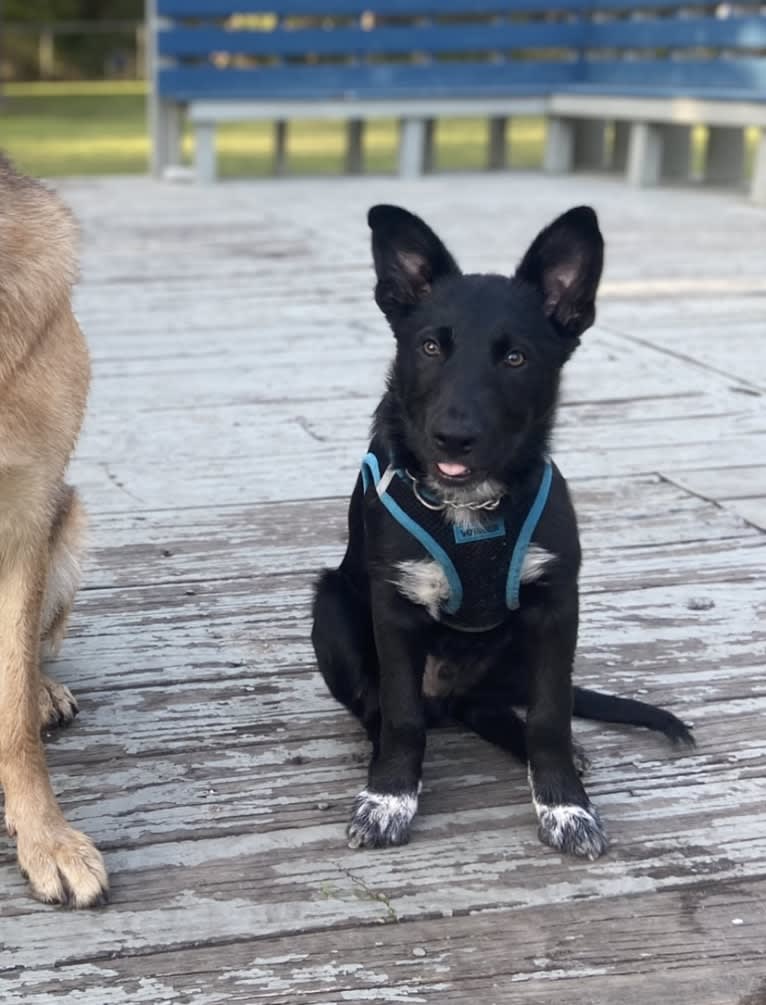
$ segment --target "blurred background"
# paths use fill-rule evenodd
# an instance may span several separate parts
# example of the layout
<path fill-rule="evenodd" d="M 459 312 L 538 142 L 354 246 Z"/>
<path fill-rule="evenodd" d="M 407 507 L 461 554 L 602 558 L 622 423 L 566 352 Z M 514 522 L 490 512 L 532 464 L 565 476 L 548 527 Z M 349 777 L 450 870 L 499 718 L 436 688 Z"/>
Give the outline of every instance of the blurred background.
<path fill-rule="evenodd" d="M 143 0 L 6 0 L 0 4 L 2 47 L 0 58 L 0 145 L 23 170 L 36 175 L 49 176 L 146 172 L 150 148 L 146 120 L 146 26 Z M 345 138 L 343 122 L 291 121 L 288 145 L 289 168 L 295 174 L 331 174 L 343 171 Z M 221 125 L 217 133 L 220 176 L 265 176 L 273 172 L 273 128 L 270 122 Z M 442 120 L 436 126 L 437 169 L 477 169 L 483 167 L 488 125 L 486 118 Z M 541 164 L 545 127 L 541 119 L 514 119 L 508 129 L 509 162 L 511 167 L 528 168 Z M 394 172 L 397 159 L 397 123 L 393 120 L 370 120 L 365 131 L 365 158 L 368 172 Z M 185 136 L 184 148 L 187 159 L 191 151 L 191 137 Z"/>
<path fill-rule="evenodd" d="M 0 5 L 0 146 L 28 173 L 46 176 L 138 173 L 147 171 L 149 152 L 146 109 L 146 68 L 147 30 L 143 0 L 5 0 Z M 344 122 L 336 121 L 290 121 L 287 153 L 289 169 L 292 174 L 330 174 L 343 172 L 345 144 Z M 271 122 L 223 124 L 216 135 L 221 176 L 266 176 L 273 171 L 274 132 Z M 483 166 L 489 125 L 486 116 L 466 119 L 441 118 L 435 125 L 435 170 L 472 170 Z M 507 166 L 523 169 L 541 166 L 546 128 L 542 118 L 517 117 L 508 121 Z M 397 122 L 372 119 L 365 129 L 366 170 L 373 172 L 394 172 L 397 160 Z M 703 172 L 707 131 L 700 126 L 693 131 L 692 175 Z M 747 164 L 749 168 L 757 130 L 747 133 Z M 192 142 L 187 130 L 183 145 L 185 161 L 190 158 Z"/>

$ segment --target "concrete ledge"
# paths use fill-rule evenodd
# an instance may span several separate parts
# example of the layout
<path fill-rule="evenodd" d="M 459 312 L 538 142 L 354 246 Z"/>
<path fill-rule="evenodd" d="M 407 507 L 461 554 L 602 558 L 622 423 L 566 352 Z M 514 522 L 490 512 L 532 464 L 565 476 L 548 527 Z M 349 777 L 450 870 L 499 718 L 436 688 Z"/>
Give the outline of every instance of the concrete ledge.
<path fill-rule="evenodd" d="M 766 126 L 766 102 L 743 101 L 703 100 L 684 98 L 669 99 L 653 98 L 638 98 L 627 96 L 602 96 L 559 93 L 551 95 L 547 103 L 547 112 L 553 115 L 578 118 L 602 118 L 617 121 L 639 121 L 693 125 L 718 125 L 735 127 Z"/>
<path fill-rule="evenodd" d="M 605 167 L 604 124 L 614 122 L 618 131 L 611 167 L 625 170 L 629 183 L 652 186 L 664 179 L 687 177 L 689 169 L 689 127 L 702 124 L 711 128 L 711 152 L 708 180 L 733 181 L 741 177 L 744 164 L 739 145 L 731 143 L 735 132 L 751 126 L 766 129 L 766 103 L 685 98 L 669 99 L 558 93 L 554 95 L 487 99 L 338 100 L 330 102 L 296 101 L 203 100 L 190 102 L 187 113 L 196 135 L 195 162 L 199 181 L 215 180 L 215 126 L 221 122 L 271 121 L 277 123 L 276 171 L 284 171 L 284 125 L 293 119 L 344 120 L 348 122 L 346 167 L 351 173 L 362 169 L 363 122 L 379 118 L 394 118 L 400 122 L 399 171 L 404 176 L 413 177 L 431 169 L 433 158 L 433 120 L 443 117 L 486 117 L 491 124 L 488 164 L 497 168 L 503 163 L 505 121 L 512 116 L 546 116 L 550 119 L 543 168 L 548 173 L 564 173 L 579 167 Z M 177 162 L 180 131 L 180 105 L 158 102 L 154 109 L 154 144 L 161 166 Z M 760 139 L 750 194 L 755 201 L 764 203 L 765 147 Z M 727 157 L 728 148 L 736 149 L 736 156 Z"/>
<path fill-rule="evenodd" d="M 527 97 L 479 99 L 346 100 L 326 102 L 282 100 L 277 101 L 203 100 L 189 102 L 188 116 L 191 122 L 233 122 L 284 119 L 357 119 L 392 118 L 397 119 L 455 117 L 474 117 L 478 114 L 484 117 L 523 115 L 530 116 L 547 114 L 548 106 L 545 96 Z"/>

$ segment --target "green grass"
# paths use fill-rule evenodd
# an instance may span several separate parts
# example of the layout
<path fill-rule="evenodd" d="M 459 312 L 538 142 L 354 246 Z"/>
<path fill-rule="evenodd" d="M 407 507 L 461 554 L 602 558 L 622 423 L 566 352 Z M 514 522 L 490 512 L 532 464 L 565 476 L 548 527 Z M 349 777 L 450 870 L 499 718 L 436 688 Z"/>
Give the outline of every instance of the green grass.
<path fill-rule="evenodd" d="M 145 86 L 142 82 L 98 82 L 7 84 L 0 110 L 0 144 L 21 168 L 31 174 L 45 176 L 136 173 L 146 171 L 149 151 L 145 114 Z M 290 172 L 297 174 L 330 174 L 342 171 L 344 152 L 344 127 L 342 122 L 290 122 L 288 146 Z M 272 170 L 273 128 L 267 123 L 222 126 L 218 132 L 220 174 L 231 177 L 268 175 Z M 484 164 L 487 138 L 487 122 L 476 120 L 440 120 L 436 132 L 437 167 L 445 169 L 476 169 Z M 397 128 L 393 119 L 368 122 L 365 134 L 366 170 L 374 172 L 391 172 L 395 169 Z M 522 119 L 511 123 L 510 136 L 513 166 L 530 167 L 540 162 L 544 134 L 542 120 Z M 185 157 L 191 154 L 191 138 L 185 137 Z"/>
<path fill-rule="evenodd" d="M 146 171 L 148 144 L 145 131 L 145 93 L 143 84 L 132 82 L 100 83 L 74 83 L 8 84 L 3 89 L 4 99 L 0 116 L 0 134 L 2 147 L 22 169 L 32 174 L 46 176 L 88 174 L 132 173 Z"/>
<path fill-rule="evenodd" d="M 145 85 L 141 82 L 102 82 L 7 84 L 0 108 L 0 145 L 25 172 L 41 176 L 138 173 L 147 171 L 149 144 L 146 130 Z M 290 173 L 309 175 L 340 173 L 343 167 L 345 132 L 342 122 L 296 121 L 289 125 L 288 152 Z M 270 123 L 224 125 L 218 129 L 219 170 L 223 177 L 265 176 L 272 172 L 273 130 Z M 485 164 L 488 122 L 480 119 L 439 120 L 436 132 L 436 169 L 459 170 L 479 169 Z M 519 168 L 534 168 L 541 164 L 545 125 L 541 119 L 515 119 L 509 129 L 509 164 Z M 365 133 L 366 170 L 373 172 L 394 172 L 396 160 L 397 125 L 392 119 L 368 122 Z M 699 172 L 702 167 L 706 137 L 705 129 L 694 129 L 694 169 Z M 749 131 L 748 160 L 752 159 L 757 130 Z M 191 153 L 191 137 L 187 135 L 183 146 L 187 161 Z"/>

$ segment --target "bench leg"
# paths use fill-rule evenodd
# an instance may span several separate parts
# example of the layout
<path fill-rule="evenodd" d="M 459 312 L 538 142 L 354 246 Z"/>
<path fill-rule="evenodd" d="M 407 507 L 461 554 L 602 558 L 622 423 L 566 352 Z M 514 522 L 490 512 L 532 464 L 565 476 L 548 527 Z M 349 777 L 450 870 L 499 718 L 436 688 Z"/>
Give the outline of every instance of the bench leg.
<path fill-rule="evenodd" d="M 614 133 L 610 166 L 612 170 L 621 173 L 625 173 L 627 166 L 630 132 L 630 123 L 625 121 L 617 121 L 614 125 Z"/>
<path fill-rule="evenodd" d="M 423 147 L 423 173 L 434 173 L 436 166 L 435 141 L 436 120 L 432 119 L 426 119 L 425 124 Z"/>
<path fill-rule="evenodd" d="M 363 174 L 364 164 L 363 148 L 364 126 L 364 120 L 353 119 L 347 123 L 346 140 L 345 170 L 347 174 Z"/>
<path fill-rule="evenodd" d="M 166 168 L 182 164 L 183 106 L 174 102 L 168 102 L 155 98 L 150 101 L 149 112 L 152 142 L 151 161 L 151 172 L 154 178 L 162 178 Z"/>
<path fill-rule="evenodd" d="M 214 183 L 217 176 L 217 166 L 215 140 L 216 128 L 213 123 L 197 123 L 195 127 L 195 150 L 194 154 L 196 179 L 200 183 Z"/>
<path fill-rule="evenodd" d="M 404 118 L 400 124 L 399 153 L 399 176 L 404 177 L 416 177 L 423 174 L 425 158 L 426 121 L 422 119 Z"/>
<path fill-rule="evenodd" d="M 731 127 L 711 127 L 709 131 L 705 172 L 705 181 L 714 184 L 741 184 L 744 178 L 745 166 L 745 136 L 743 128 Z"/>
<path fill-rule="evenodd" d="M 574 167 L 589 170 L 600 170 L 604 168 L 606 159 L 606 123 L 600 120 L 583 120 L 575 123 L 574 134 L 574 152 L 573 157 Z"/>
<path fill-rule="evenodd" d="M 759 134 L 756 147 L 750 193 L 752 200 L 757 204 L 766 206 L 766 129 L 762 129 Z"/>
<path fill-rule="evenodd" d="M 273 173 L 277 176 L 283 176 L 287 174 L 287 154 L 288 122 L 280 120 L 274 123 L 274 142 Z"/>
<path fill-rule="evenodd" d="M 666 124 L 661 127 L 661 175 L 663 179 L 672 180 L 688 180 L 691 172 L 691 128 L 684 125 Z"/>
<path fill-rule="evenodd" d="M 570 119 L 548 118 L 548 126 L 545 136 L 545 152 L 543 156 L 543 170 L 547 174 L 566 174 L 574 165 L 574 122 Z"/>
<path fill-rule="evenodd" d="M 645 187 L 656 185 L 659 181 L 661 164 L 662 144 L 662 136 L 660 127 L 655 124 L 644 122 L 637 122 L 632 124 L 630 134 L 626 172 L 628 183 L 634 186 Z"/>
<path fill-rule="evenodd" d="M 507 166 L 507 131 L 508 119 L 504 117 L 494 117 L 489 120 L 489 136 L 487 166 L 489 170 L 505 170 Z"/>

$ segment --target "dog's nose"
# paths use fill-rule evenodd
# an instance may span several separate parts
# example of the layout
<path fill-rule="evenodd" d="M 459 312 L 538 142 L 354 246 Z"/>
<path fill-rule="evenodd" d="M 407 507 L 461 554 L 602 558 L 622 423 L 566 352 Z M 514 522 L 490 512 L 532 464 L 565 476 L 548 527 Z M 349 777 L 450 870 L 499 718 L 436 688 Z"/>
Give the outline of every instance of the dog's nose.
<path fill-rule="evenodd" d="M 435 443 L 448 456 L 464 455 L 470 453 L 477 441 L 477 434 L 470 426 L 463 424 L 452 424 L 444 421 L 435 429 L 433 434 Z"/>

